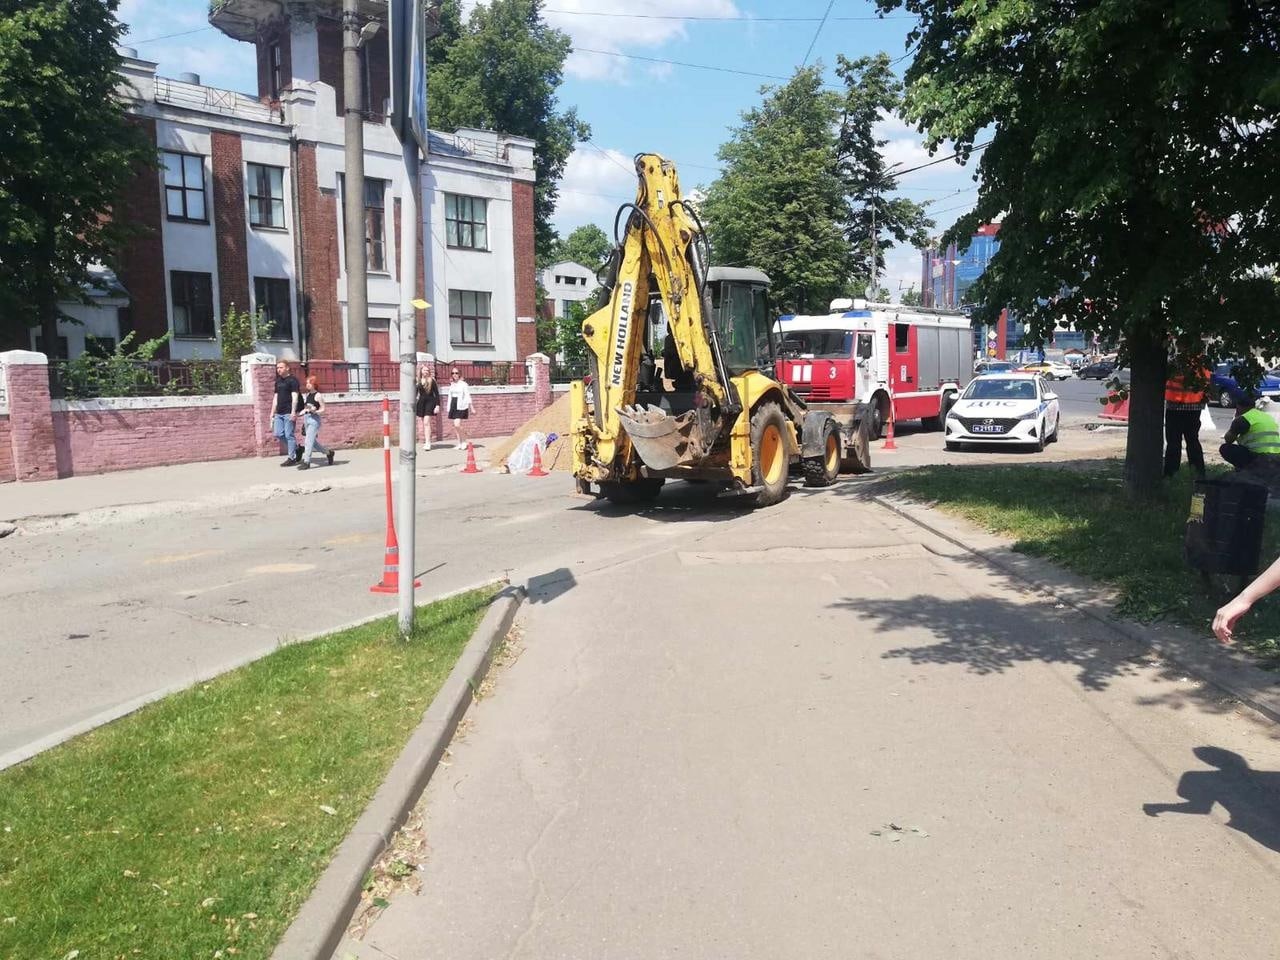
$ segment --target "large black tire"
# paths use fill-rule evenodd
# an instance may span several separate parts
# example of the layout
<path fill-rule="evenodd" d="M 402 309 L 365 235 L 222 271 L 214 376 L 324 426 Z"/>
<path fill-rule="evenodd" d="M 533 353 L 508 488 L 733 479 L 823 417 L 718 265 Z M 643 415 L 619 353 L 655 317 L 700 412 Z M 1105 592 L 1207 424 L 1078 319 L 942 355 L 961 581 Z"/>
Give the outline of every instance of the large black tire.
<path fill-rule="evenodd" d="M 858 422 L 846 448 L 846 455 L 840 469 L 844 472 L 855 474 L 862 474 L 870 472 L 871 464 L 869 426 L 865 418 Z"/>
<path fill-rule="evenodd" d="M 870 408 L 867 412 L 869 427 L 869 440 L 874 441 L 882 439 L 885 419 L 879 396 L 874 396 Z"/>
<path fill-rule="evenodd" d="M 631 505 L 648 502 L 657 498 L 664 483 L 665 478 L 642 478 L 631 482 L 607 481 L 600 484 L 601 495 L 613 505 Z"/>
<path fill-rule="evenodd" d="M 925 430 L 932 431 L 943 430 L 945 425 L 945 420 L 950 408 L 955 403 L 955 394 L 952 392 L 946 392 L 940 399 L 940 409 L 939 414 L 935 417 L 922 418 L 922 425 Z"/>
<path fill-rule="evenodd" d="M 835 482 L 839 474 L 843 452 L 843 445 L 839 427 L 834 420 L 828 419 L 823 429 L 823 453 L 818 456 L 805 458 L 802 463 L 806 487 L 820 487 L 827 486 Z"/>
<path fill-rule="evenodd" d="M 752 462 L 752 485 L 759 488 L 755 501 L 755 506 L 771 506 L 782 500 L 785 495 L 789 469 L 789 460 L 786 444 L 786 421 L 778 404 L 772 401 L 761 404 L 751 416 L 750 435 Z"/>

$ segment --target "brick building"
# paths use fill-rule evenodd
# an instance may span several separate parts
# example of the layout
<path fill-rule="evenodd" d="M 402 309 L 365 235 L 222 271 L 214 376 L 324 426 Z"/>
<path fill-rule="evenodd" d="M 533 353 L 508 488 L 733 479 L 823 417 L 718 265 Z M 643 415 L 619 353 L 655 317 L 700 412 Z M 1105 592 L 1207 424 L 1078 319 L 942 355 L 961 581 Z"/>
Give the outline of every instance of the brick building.
<path fill-rule="evenodd" d="M 112 298 L 102 298 L 85 328 L 67 324 L 59 334 L 73 356 L 85 343 L 83 328 L 107 344 L 133 329 L 143 339 L 170 332 L 169 355 L 176 359 L 219 357 L 219 321 L 231 305 L 262 312 L 258 349 L 288 358 L 342 360 L 347 342 L 343 207 L 344 171 L 340 4 L 334 0 L 277 3 L 272 0 L 217 0 L 209 20 L 224 33 L 257 47 L 257 96 L 207 87 L 193 73 L 171 78 L 156 76 L 156 65 L 124 50 L 120 92 L 160 153 L 160 170 L 140 171 L 130 189 L 122 215 L 143 229 L 121 256 Z M 434 306 L 418 319 L 418 347 L 448 361 L 515 361 L 536 351 L 532 140 L 489 131 L 462 130 L 454 134 L 434 134 L 420 171 L 419 292 Z M 371 360 L 395 358 L 398 335 L 400 214 L 405 182 L 400 146 L 387 121 L 389 89 L 388 36 L 385 27 L 362 47 L 365 92 L 365 230 L 368 255 L 369 348 Z M 362 13 L 385 24 L 386 3 L 368 0 Z M 34 331 L 30 347 L 42 348 Z"/>

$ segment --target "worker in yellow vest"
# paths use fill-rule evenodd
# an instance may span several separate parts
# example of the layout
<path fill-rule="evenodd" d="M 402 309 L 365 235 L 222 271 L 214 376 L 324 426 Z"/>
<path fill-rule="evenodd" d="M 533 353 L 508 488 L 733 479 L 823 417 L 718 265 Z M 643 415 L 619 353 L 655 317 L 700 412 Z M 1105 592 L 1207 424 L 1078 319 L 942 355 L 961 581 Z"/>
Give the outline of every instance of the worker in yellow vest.
<path fill-rule="evenodd" d="M 1206 402 L 1206 390 L 1210 373 L 1202 358 L 1194 358 L 1189 365 L 1191 372 L 1175 374 L 1167 380 L 1165 391 L 1165 446 L 1164 477 L 1171 477 L 1179 470 L 1182 444 L 1185 440 L 1188 462 L 1199 479 L 1205 478 L 1205 464 L 1203 452 L 1198 436 L 1201 422 L 1201 414 Z"/>
<path fill-rule="evenodd" d="M 1236 405 L 1237 417 L 1232 421 L 1220 451 L 1222 458 L 1238 469 L 1246 469 L 1258 463 L 1260 458 L 1274 458 L 1272 462 L 1280 467 L 1280 429 L 1273 417 L 1257 409 L 1253 398 L 1245 395 Z"/>

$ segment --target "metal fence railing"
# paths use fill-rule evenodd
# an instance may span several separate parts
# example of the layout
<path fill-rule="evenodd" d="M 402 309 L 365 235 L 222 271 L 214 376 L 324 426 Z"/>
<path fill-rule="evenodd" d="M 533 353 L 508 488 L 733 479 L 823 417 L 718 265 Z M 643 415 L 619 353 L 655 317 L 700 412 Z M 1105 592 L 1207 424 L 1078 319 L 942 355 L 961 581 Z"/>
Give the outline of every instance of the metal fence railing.
<path fill-rule="evenodd" d="M 235 361 L 132 360 L 114 356 L 100 357 L 86 354 L 73 360 L 49 360 L 50 395 L 56 399 L 83 399 L 160 396 L 205 395 L 230 395 L 242 392 L 243 387 L 239 363 Z"/>
<path fill-rule="evenodd" d="M 302 365 L 303 374 L 317 376 L 320 391 L 328 393 L 394 392 L 399 389 L 399 363 L 392 361 L 376 361 L 360 364 L 337 361 L 314 361 Z M 450 382 L 452 369 L 457 369 L 470 386 L 526 386 L 531 382 L 526 365 L 520 361 L 469 362 L 449 363 L 438 360 L 435 365 L 436 375 L 442 389 Z"/>
<path fill-rule="evenodd" d="M 461 362 L 436 361 L 436 376 L 443 385 L 450 381 L 452 370 L 458 369 L 462 378 L 471 386 L 527 386 L 530 382 L 527 365 L 523 361 Z"/>
<path fill-rule="evenodd" d="M 575 361 L 552 361 L 550 368 L 550 383 L 555 384 L 565 384 L 575 380 L 584 378 L 589 373 L 589 363 L 584 359 Z"/>

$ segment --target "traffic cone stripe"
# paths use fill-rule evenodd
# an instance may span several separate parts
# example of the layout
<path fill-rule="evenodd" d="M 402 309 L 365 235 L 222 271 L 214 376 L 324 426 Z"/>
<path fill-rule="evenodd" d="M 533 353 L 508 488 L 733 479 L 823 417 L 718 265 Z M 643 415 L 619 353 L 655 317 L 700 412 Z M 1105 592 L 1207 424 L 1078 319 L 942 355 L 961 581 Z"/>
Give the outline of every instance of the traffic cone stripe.
<path fill-rule="evenodd" d="M 476 463 L 473 444 L 468 441 L 467 448 L 467 460 L 464 469 L 460 472 L 466 474 L 476 474 L 480 472 Z"/>
<path fill-rule="evenodd" d="M 527 476 L 534 477 L 544 477 L 549 475 L 543 468 L 539 446 L 535 443 L 533 451 L 533 464 Z"/>

